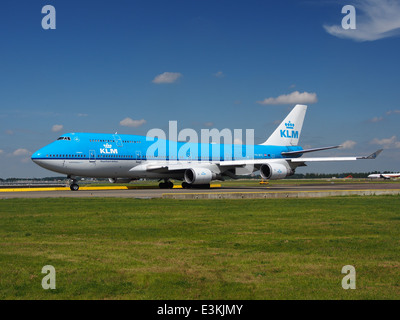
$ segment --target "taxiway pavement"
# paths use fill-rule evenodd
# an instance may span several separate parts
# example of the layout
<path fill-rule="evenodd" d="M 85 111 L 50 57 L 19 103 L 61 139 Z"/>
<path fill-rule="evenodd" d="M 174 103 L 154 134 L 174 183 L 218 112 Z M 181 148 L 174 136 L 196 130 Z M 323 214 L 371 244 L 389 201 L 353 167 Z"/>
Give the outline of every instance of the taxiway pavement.
<path fill-rule="evenodd" d="M 348 195 L 357 194 L 353 191 L 360 191 L 360 194 L 400 194 L 400 183 L 334 183 L 326 182 L 328 183 L 308 184 L 287 184 L 268 186 L 234 187 L 221 187 L 206 189 L 161 189 L 157 188 L 131 189 L 118 190 L 114 189 L 84 190 L 75 191 L 65 190 L 17 191 L 10 192 L 0 191 L 0 199 L 15 198 L 80 198 L 103 197 L 140 198 L 144 199 L 149 198 L 183 198 L 187 199 L 192 198 L 232 198 L 236 195 L 241 198 L 255 198 L 292 197 L 307 197 L 316 194 L 322 197 L 324 193 L 328 196 L 337 195 L 346 195 L 348 190 Z"/>

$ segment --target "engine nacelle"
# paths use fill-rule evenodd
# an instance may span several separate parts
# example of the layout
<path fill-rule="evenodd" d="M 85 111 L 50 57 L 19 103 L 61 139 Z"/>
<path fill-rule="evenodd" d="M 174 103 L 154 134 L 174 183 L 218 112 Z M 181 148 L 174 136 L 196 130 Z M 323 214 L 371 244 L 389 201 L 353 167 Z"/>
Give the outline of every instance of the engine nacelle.
<path fill-rule="evenodd" d="M 135 179 L 127 178 L 110 178 L 108 179 L 110 183 L 129 183 L 133 180 Z"/>
<path fill-rule="evenodd" d="M 191 169 L 186 169 L 184 173 L 184 178 L 187 183 L 192 184 L 209 184 L 212 180 L 216 178 L 216 174 L 212 173 L 211 170 L 204 168 L 189 168 Z"/>
<path fill-rule="evenodd" d="M 294 171 L 287 166 L 281 163 L 266 163 L 268 164 L 263 164 L 260 168 L 261 177 L 264 179 L 269 180 L 274 180 L 286 178 L 286 177 L 294 174 Z"/>

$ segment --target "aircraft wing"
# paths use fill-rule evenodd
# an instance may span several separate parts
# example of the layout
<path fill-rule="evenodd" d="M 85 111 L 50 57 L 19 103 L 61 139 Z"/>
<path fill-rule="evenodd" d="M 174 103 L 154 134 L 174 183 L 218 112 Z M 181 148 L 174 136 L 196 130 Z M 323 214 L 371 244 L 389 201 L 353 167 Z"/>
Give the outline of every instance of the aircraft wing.
<path fill-rule="evenodd" d="M 130 172 L 134 172 L 136 171 L 138 172 L 145 171 L 157 173 L 168 173 L 172 171 L 177 172 L 182 171 L 186 171 L 184 170 L 192 168 L 199 162 L 186 162 L 182 163 L 176 162 L 171 163 L 164 161 L 165 162 L 153 163 L 147 163 L 136 166 L 131 169 L 130 168 Z"/>
<path fill-rule="evenodd" d="M 294 158 L 261 159 L 249 159 L 224 161 L 200 162 L 196 161 L 170 162 L 166 161 L 160 162 L 150 162 L 141 164 L 130 169 L 130 172 L 140 171 L 144 171 L 160 173 L 167 173 L 172 171 L 177 172 L 196 167 L 206 167 L 213 166 L 237 168 L 249 165 L 261 166 L 267 162 L 279 162 L 283 160 L 290 162 L 298 166 L 305 165 L 304 162 L 318 162 L 341 161 L 352 161 L 364 159 L 375 159 L 380 153 L 383 150 L 381 149 L 367 156 L 341 157 L 322 157 L 306 158 L 307 157 Z"/>
<path fill-rule="evenodd" d="M 375 152 L 367 156 L 341 157 L 324 157 L 304 158 L 304 157 L 288 159 L 290 162 L 295 163 L 314 162 L 318 162 L 339 161 L 350 161 L 368 159 L 374 159 L 381 153 L 383 149 L 380 149 Z"/>
<path fill-rule="evenodd" d="M 250 164 L 255 164 L 253 165 L 262 164 L 266 162 L 271 162 L 285 160 L 294 163 L 317 162 L 341 161 L 351 161 L 367 159 L 374 159 L 381 153 L 383 149 L 381 149 L 367 156 L 340 157 L 315 157 L 309 158 L 305 157 L 295 158 L 289 158 L 267 159 L 256 159 L 224 161 L 219 163 L 220 166 L 244 166 Z"/>
<path fill-rule="evenodd" d="M 321 162 L 340 161 L 352 161 L 360 159 L 362 159 L 363 158 L 355 157 L 315 157 L 311 158 L 301 157 L 302 158 L 298 158 L 286 159 L 289 161 L 293 163 L 313 162 Z"/>

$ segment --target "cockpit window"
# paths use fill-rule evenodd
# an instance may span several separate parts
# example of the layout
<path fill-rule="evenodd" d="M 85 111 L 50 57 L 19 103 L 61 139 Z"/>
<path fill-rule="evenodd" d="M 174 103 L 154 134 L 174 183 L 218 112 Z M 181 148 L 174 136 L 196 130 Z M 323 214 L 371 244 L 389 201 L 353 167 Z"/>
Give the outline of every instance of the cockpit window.
<path fill-rule="evenodd" d="M 56 140 L 66 140 L 70 141 L 72 139 L 69 137 L 60 137 Z"/>

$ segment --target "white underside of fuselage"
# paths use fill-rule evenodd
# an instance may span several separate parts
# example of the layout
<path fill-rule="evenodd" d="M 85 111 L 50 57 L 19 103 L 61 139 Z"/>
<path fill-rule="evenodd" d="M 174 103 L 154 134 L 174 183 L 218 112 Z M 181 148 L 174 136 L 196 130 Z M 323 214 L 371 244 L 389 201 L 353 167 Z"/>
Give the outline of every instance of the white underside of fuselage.
<path fill-rule="evenodd" d="M 136 160 L 131 161 L 127 160 L 122 161 L 118 160 L 97 160 L 65 159 L 41 159 L 39 160 L 34 160 L 35 163 L 46 169 L 56 172 L 72 176 L 97 177 L 102 177 L 106 178 L 111 177 L 127 176 L 131 168 L 139 164 Z"/>
<path fill-rule="evenodd" d="M 96 178 L 142 178 L 165 179 L 171 178 L 174 179 L 183 180 L 183 172 L 166 172 L 168 173 L 153 172 L 143 169 L 149 164 L 153 165 L 157 164 L 157 161 L 135 160 L 106 160 L 60 159 L 35 159 L 34 162 L 40 166 L 46 169 L 69 176 L 76 176 Z M 219 170 L 217 165 L 210 162 L 195 162 L 189 161 L 185 164 L 189 164 L 193 167 L 206 167 L 218 172 Z"/>

